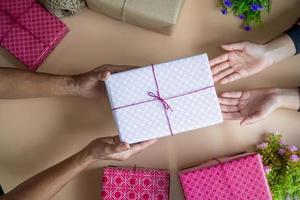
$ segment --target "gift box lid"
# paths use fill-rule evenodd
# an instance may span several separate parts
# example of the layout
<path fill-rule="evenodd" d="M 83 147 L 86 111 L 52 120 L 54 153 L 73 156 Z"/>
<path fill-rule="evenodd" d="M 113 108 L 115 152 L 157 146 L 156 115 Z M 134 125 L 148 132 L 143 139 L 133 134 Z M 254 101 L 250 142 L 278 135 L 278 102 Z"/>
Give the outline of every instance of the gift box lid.
<path fill-rule="evenodd" d="M 0 11 L 0 28 L 1 26 L 0 31 L 0 41 L 1 41 L 10 29 L 12 26 L 13 25 L 11 20 L 9 16 L 4 13 Z"/>
<path fill-rule="evenodd" d="M 161 33 L 169 35 L 172 33 L 174 26 L 177 22 L 181 11 L 184 4 L 185 0 L 122 0 L 86 0 L 89 8 L 95 11 L 104 13 L 109 16 L 113 17 L 113 18 L 149 29 L 151 29 Z"/>
<path fill-rule="evenodd" d="M 36 4 L 36 0 L 1 0 L 0 3 L 0 11 L 4 12 L 11 15 L 13 18 L 17 18 L 19 17 L 25 12 L 33 5 Z"/>
<path fill-rule="evenodd" d="M 65 27 L 64 23 L 43 8 L 37 3 L 35 3 L 20 17 L 17 21 L 23 26 L 31 33 L 42 41 L 45 45 L 50 46 L 55 42 L 57 37 L 60 35 L 62 30 L 65 30 L 66 25 Z"/>
<path fill-rule="evenodd" d="M 12 0 L 8 1 L 0 1 L 0 45 L 11 53 L 32 70 L 36 70 L 37 68 L 65 35 L 69 30 L 58 18 L 52 15 L 38 4 L 35 0 Z"/>
<path fill-rule="evenodd" d="M 130 143 L 134 143 L 146 140 L 179 134 L 180 133 L 221 123 L 223 119 L 214 85 L 207 55 L 203 54 L 162 63 L 113 74 L 105 82 L 114 118 L 122 141 Z"/>
<path fill-rule="evenodd" d="M 169 199 L 169 195 L 170 175 L 168 170 L 157 169 L 135 168 L 108 167 L 107 167 L 104 168 L 102 183 L 102 190 L 101 195 L 104 200 L 114 200 L 120 199 L 124 200 L 129 199 L 142 199 L 161 200 L 165 200 Z"/>
<path fill-rule="evenodd" d="M 250 154 L 236 158 L 232 160 L 222 161 L 216 161 L 214 165 L 210 166 L 206 165 L 188 169 L 179 172 L 179 176 L 182 187 L 184 193 L 185 199 L 190 200 L 237 200 L 235 199 L 243 200 L 247 200 L 251 199 L 256 200 L 270 200 L 272 199 L 270 190 L 264 173 L 263 166 L 260 155 L 258 154 Z"/>

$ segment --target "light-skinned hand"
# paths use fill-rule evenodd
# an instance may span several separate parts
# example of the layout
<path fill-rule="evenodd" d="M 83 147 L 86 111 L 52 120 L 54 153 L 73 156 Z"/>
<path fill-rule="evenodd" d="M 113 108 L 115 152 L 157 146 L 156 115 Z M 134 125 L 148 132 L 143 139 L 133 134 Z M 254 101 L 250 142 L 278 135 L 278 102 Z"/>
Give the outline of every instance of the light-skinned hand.
<path fill-rule="evenodd" d="M 266 52 L 266 46 L 249 42 L 243 42 L 239 43 L 234 43 L 220 46 L 227 52 L 218 57 L 215 58 L 209 61 L 211 66 L 214 82 L 220 82 L 221 84 L 225 84 L 236 80 L 256 73 L 261 71 L 274 63 L 272 59 Z"/>
<path fill-rule="evenodd" d="M 242 91 L 226 92 L 221 94 L 221 97 L 219 97 L 219 100 L 223 116 L 225 120 L 241 120 L 241 125 L 251 124 L 265 119 L 268 115 L 281 106 L 281 102 L 279 96 L 278 96 L 275 88 L 269 88 L 265 89 L 258 89 Z"/>

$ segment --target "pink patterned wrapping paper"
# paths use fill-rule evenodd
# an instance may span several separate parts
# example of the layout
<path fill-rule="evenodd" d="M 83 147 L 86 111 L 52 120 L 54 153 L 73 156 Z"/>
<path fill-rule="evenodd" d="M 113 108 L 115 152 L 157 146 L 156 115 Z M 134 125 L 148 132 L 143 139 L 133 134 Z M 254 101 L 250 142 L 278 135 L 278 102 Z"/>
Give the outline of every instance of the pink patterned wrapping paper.
<path fill-rule="evenodd" d="M 0 0 L 0 45 L 26 65 L 31 71 L 36 71 L 38 67 L 51 52 L 59 42 L 66 34 L 70 30 L 58 18 L 52 15 L 38 4 L 35 0 Z"/>
<path fill-rule="evenodd" d="M 272 199 L 269 187 L 264 173 L 263 166 L 260 155 L 256 154 L 250 154 L 227 161 L 219 161 L 219 163 L 212 166 L 205 165 L 181 171 L 179 174 L 180 181 L 183 189 L 184 195 L 186 200 L 270 200 Z"/>
<path fill-rule="evenodd" d="M 170 176 L 168 170 L 153 169 L 133 168 L 105 167 L 102 182 L 103 185 L 101 195 L 103 200 L 169 200 L 169 192 Z"/>

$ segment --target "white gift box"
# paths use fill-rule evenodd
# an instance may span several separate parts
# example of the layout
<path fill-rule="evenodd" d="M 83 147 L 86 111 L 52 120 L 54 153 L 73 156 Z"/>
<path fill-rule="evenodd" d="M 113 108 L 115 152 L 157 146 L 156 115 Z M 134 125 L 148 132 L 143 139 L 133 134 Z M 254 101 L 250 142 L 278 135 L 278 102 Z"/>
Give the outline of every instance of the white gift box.
<path fill-rule="evenodd" d="M 173 135 L 183 132 L 220 123 L 223 121 L 222 115 L 216 93 L 207 55 L 204 54 L 159 64 L 144 67 L 114 74 L 105 82 L 113 114 L 121 140 L 130 144 L 161 137 Z"/>

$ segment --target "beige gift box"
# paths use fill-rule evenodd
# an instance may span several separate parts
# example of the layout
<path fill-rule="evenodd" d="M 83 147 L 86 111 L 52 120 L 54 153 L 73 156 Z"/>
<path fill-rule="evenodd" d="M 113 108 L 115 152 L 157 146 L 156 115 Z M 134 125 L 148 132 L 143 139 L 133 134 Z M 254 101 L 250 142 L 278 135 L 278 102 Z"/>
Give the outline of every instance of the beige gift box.
<path fill-rule="evenodd" d="M 171 34 L 177 21 L 185 0 L 86 0 L 89 8 L 97 12 L 101 12 L 118 20 L 135 25 L 156 31 L 167 35 Z"/>

